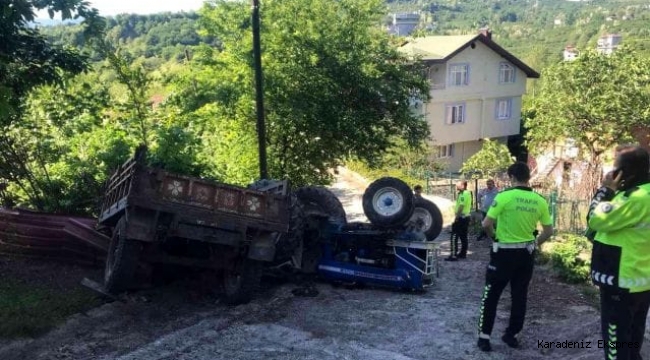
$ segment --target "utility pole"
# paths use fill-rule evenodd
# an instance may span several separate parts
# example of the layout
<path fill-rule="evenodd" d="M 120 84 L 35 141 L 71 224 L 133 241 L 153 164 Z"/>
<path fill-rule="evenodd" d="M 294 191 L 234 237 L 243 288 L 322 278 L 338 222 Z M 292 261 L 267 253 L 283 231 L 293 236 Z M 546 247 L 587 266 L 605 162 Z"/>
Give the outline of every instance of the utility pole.
<path fill-rule="evenodd" d="M 260 23 L 259 0 L 252 0 L 252 19 L 253 41 L 254 63 L 255 76 L 256 98 L 257 125 L 258 139 L 260 175 L 260 179 L 267 179 L 268 175 L 267 170 L 266 147 L 266 139 L 264 115 L 262 74 L 260 30 Z"/>

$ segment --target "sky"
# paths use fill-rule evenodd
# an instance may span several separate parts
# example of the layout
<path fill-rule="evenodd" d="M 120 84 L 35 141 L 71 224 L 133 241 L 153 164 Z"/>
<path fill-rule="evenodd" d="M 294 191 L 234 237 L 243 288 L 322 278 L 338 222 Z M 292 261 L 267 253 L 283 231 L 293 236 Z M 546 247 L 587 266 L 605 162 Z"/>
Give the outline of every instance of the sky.
<path fill-rule="evenodd" d="M 199 9 L 205 0 L 116 0 L 87 0 L 91 5 L 91 7 L 97 8 L 101 16 L 111 16 L 122 13 L 126 13 L 149 14 L 163 12 L 194 11 Z M 37 18 L 47 18 L 47 12 L 37 14 Z"/>

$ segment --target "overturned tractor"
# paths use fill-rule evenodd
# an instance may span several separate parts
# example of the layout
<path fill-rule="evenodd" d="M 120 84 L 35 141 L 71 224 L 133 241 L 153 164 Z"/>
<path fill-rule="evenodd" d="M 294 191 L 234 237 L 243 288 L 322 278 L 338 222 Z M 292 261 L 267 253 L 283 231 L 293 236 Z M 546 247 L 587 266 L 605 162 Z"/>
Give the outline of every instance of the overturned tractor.
<path fill-rule="evenodd" d="M 363 194 L 363 210 L 370 223 L 348 223 L 343 206 L 333 193 L 322 187 L 308 187 L 297 189 L 295 193 L 299 204 L 294 210 L 302 214 L 301 227 L 298 244 L 290 259 L 294 266 L 306 273 L 317 273 L 320 277 L 333 281 L 380 285 L 407 289 L 420 290 L 432 284 L 434 276 L 437 272 L 437 244 L 431 242 L 440 234 L 442 227 L 442 214 L 435 204 L 425 199 L 414 197 L 408 185 L 399 179 L 387 177 L 373 182 Z"/>

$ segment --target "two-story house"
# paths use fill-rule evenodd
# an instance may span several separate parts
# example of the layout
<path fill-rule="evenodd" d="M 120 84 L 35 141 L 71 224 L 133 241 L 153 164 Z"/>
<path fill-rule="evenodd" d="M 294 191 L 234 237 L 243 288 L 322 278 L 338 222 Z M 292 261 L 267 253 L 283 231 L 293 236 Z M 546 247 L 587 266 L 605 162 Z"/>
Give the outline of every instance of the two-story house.
<path fill-rule="evenodd" d="M 527 78 L 539 78 L 539 74 L 520 60 L 493 41 L 488 30 L 475 35 L 447 36 L 432 36 L 412 39 L 402 46 L 401 50 L 425 62 L 431 86 L 431 101 L 420 105 L 418 111 L 425 115 L 431 130 L 433 145 L 437 147 L 437 156 L 440 161 L 447 164 L 448 171 L 458 171 L 466 160 L 482 148 L 482 139 L 487 138 L 505 142 L 509 136 L 520 133 L 522 97 L 526 89 Z"/>

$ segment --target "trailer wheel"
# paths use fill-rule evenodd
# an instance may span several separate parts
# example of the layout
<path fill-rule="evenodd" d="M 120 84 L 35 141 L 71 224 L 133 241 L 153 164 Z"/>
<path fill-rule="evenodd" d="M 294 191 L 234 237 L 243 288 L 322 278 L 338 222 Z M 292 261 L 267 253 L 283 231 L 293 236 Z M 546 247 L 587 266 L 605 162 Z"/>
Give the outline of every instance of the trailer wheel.
<path fill-rule="evenodd" d="M 111 238 L 105 265 L 104 284 L 105 290 L 114 294 L 119 293 L 127 289 L 131 283 L 137 266 L 141 249 L 141 245 L 138 241 L 126 239 L 126 232 L 127 224 L 126 217 L 122 216 L 113 230 Z"/>
<path fill-rule="evenodd" d="M 296 194 L 303 206 L 306 216 L 314 215 L 318 213 L 327 214 L 330 223 L 342 226 L 347 223 L 346 214 L 342 204 L 338 198 L 329 190 L 327 188 L 315 186 L 310 186 L 297 189 Z"/>
<path fill-rule="evenodd" d="M 247 303 L 258 293 L 260 289 L 263 266 L 262 262 L 248 259 L 242 259 L 237 261 L 234 268 L 224 270 L 224 302 L 229 305 L 235 305 Z"/>
<path fill-rule="evenodd" d="M 442 230 L 443 220 L 442 214 L 437 206 L 432 202 L 423 198 L 416 198 L 414 204 L 414 211 L 409 221 L 415 224 L 425 235 L 428 241 L 432 241 L 436 239 Z"/>
<path fill-rule="evenodd" d="M 414 196 L 409 186 L 400 179 L 389 177 L 383 177 L 370 184 L 363 195 L 363 209 L 366 216 L 374 225 L 386 228 L 402 226 L 412 215 L 414 208 Z"/>

